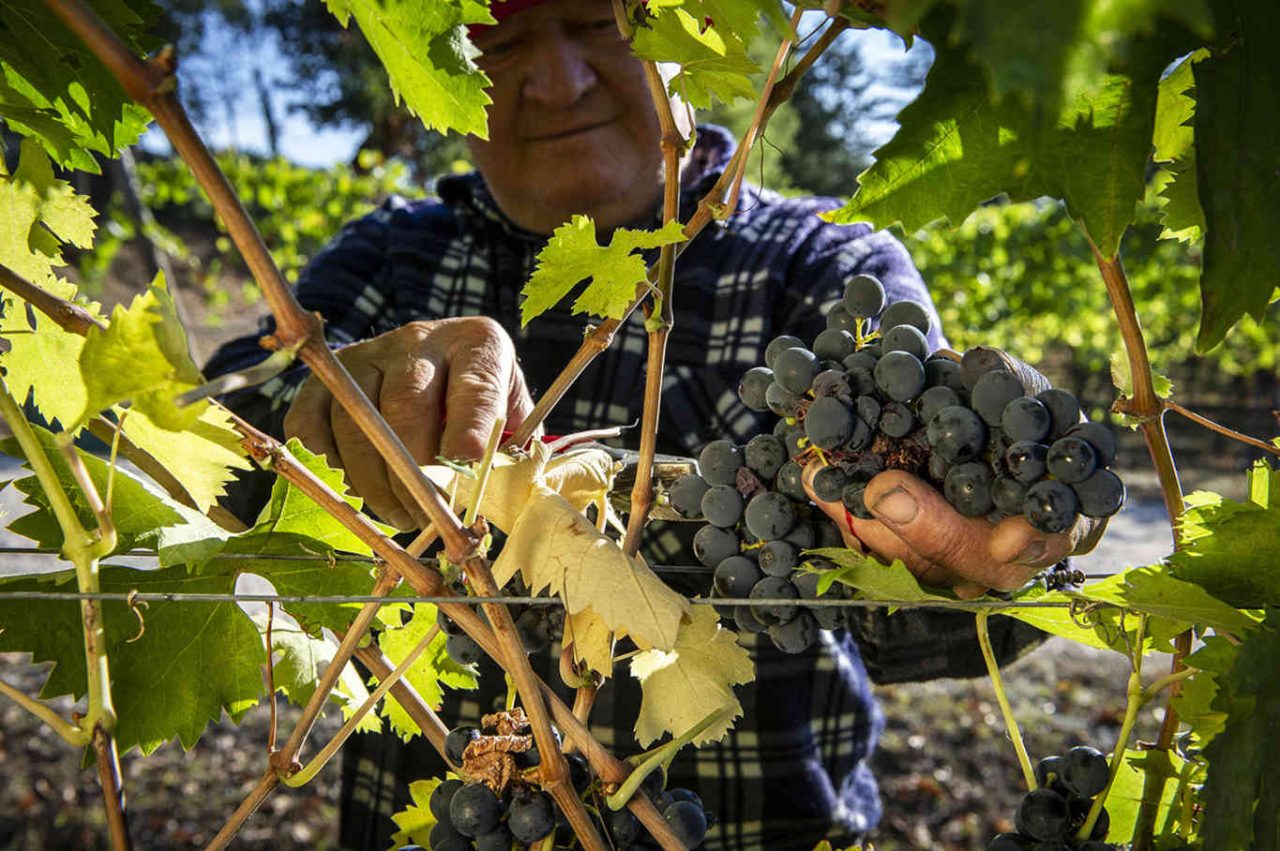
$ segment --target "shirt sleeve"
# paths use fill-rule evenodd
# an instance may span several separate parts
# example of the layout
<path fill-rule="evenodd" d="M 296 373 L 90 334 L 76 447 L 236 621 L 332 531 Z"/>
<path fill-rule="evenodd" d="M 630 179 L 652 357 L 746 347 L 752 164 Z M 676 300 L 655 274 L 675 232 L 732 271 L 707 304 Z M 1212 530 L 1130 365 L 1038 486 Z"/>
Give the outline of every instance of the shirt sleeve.
<path fill-rule="evenodd" d="M 369 215 L 348 224 L 302 271 L 294 292 L 303 309 L 318 312 L 323 319 L 327 344 L 336 349 L 369 336 L 385 304 L 386 254 L 390 216 L 397 199 L 390 200 Z M 220 400 L 229 408 L 261 431 L 282 440 L 284 415 L 309 372 L 305 365 L 297 364 L 260 385 L 228 393 Z M 275 332 L 275 319 L 269 315 L 260 321 L 258 333 L 234 339 L 220 347 L 205 365 L 205 375 L 210 378 L 243 370 L 263 361 L 270 353 L 259 344 L 262 337 Z M 243 474 L 229 487 L 224 506 L 248 523 L 269 497 L 273 475 L 255 471 Z"/>

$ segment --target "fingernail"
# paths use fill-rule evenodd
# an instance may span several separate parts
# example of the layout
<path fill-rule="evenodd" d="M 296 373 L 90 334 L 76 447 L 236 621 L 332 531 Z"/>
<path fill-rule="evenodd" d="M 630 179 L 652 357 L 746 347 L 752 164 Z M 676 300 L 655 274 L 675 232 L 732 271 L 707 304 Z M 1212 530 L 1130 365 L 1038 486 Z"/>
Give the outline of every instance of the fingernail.
<path fill-rule="evenodd" d="M 1046 542 L 1041 539 L 1037 539 L 1028 544 L 1016 559 L 1017 563 L 1025 565 L 1032 565 L 1036 564 L 1044 557 L 1047 547 Z"/>
<path fill-rule="evenodd" d="M 886 521 L 896 524 L 905 524 L 910 522 L 916 517 L 918 510 L 917 504 L 913 497 L 902 487 L 895 487 L 880 497 L 872 507 L 873 512 Z"/>

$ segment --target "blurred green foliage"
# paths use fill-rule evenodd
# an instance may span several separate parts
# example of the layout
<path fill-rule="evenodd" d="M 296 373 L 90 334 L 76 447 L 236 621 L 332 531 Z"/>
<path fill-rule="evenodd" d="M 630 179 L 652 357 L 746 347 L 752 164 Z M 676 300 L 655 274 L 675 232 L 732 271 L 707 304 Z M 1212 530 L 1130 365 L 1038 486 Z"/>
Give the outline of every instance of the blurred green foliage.
<path fill-rule="evenodd" d="M 1041 363 L 1055 354 L 1069 354 L 1074 369 L 1106 374 L 1112 353 L 1122 350 L 1122 341 L 1102 280 L 1083 234 L 1060 203 L 1044 201 L 1015 204 L 991 204 L 977 209 L 955 230 L 939 223 L 908 236 L 904 241 L 930 288 L 953 347 L 960 351 L 978 344 L 999 345 L 1031 364 Z M 1161 372 L 1192 360 L 1200 314 L 1200 245 L 1159 238 L 1162 229 L 1156 203 L 1143 203 L 1122 244 L 1122 256 L 1154 369 Z M 1202 358 L 1227 375 L 1276 370 L 1278 346 L 1263 328 L 1246 315 L 1219 346 Z M 1277 319 L 1274 303 L 1268 319 Z"/>

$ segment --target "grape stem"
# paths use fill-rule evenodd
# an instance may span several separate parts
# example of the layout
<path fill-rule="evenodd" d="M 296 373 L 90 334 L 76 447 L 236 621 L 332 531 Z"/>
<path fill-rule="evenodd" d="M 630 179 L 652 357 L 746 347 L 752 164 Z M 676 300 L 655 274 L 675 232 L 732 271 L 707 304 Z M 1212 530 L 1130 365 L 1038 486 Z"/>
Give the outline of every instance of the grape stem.
<path fill-rule="evenodd" d="M 83 747 L 90 742 L 91 736 L 86 730 L 65 720 L 51 707 L 27 695 L 5 681 L 0 680 L 0 693 L 7 696 L 47 725 L 61 738 L 73 747 Z"/>
<path fill-rule="evenodd" d="M 609 809 L 616 811 L 627 805 L 648 775 L 656 770 L 665 771 L 680 749 L 692 741 L 714 723 L 725 720 L 732 710 L 728 707 L 723 707 L 708 714 L 689 730 L 677 737 L 647 752 L 631 757 L 628 761 L 635 766 L 631 773 L 616 791 L 605 798 Z"/>
<path fill-rule="evenodd" d="M 1111 762 L 1106 786 L 1093 800 L 1085 820 L 1075 836 L 1080 841 L 1087 840 L 1099 818 L 1107 797 L 1124 762 L 1127 745 L 1139 711 L 1146 701 L 1146 694 L 1141 679 L 1141 666 L 1143 655 L 1143 644 L 1147 615 L 1139 615 L 1130 657 L 1131 661 L 1131 672 L 1128 679 L 1126 709 Z"/>
<path fill-rule="evenodd" d="M 1022 736 L 1007 695 L 997 661 L 990 640 L 988 622 L 991 611 L 979 611 L 976 616 L 977 635 L 995 695 L 1012 742 L 1029 791 L 1034 791 L 1038 785 Z"/>
<path fill-rule="evenodd" d="M 1192 421 L 1210 430 L 1272 454 L 1280 455 L 1280 447 L 1234 430 L 1220 424 L 1177 403 L 1170 399 L 1163 399 L 1164 408 L 1179 414 Z"/>

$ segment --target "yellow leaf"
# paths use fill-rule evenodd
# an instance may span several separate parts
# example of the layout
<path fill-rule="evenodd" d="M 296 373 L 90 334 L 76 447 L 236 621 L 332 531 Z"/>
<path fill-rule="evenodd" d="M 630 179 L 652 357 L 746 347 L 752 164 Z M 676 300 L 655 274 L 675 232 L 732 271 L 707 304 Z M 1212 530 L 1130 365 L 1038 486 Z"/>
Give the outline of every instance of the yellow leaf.
<path fill-rule="evenodd" d="M 613 541 L 599 532 L 570 502 L 544 485 L 538 484 L 495 563 L 495 574 L 509 578 L 519 568 L 534 594 L 547 589 L 562 599 L 570 615 L 591 606 L 612 632 L 626 631 L 641 647 L 673 648 L 681 620 L 689 609 L 688 601 L 664 584 L 640 559 L 629 559 Z"/>
<path fill-rule="evenodd" d="M 691 741 L 696 745 L 720 740 L 743 711 L 731 687 L 754 680 L 754 668 L 748 652 L 738 644 L 734 633 L 721 627 L 714 609 L 709 606 L 695 607 L 691 619 L 681 626 L 674 649 L 669 652 L 655 649 L 641 652 L 631 661 L 631 672 L 642 684 L 642 701 L 635 728 L 638 743 L 644 748 L 667 732 L 677 737 L 689 730 L 713 712 L 727 710 L 724 721 L 710 726 Z"/>
<path fill-rule="evenodd" d="M 590 606 L 574 614 L 567 615 L 564 630 L 564 644 L 572 647 L 575 660 L 606 677 L 611 675 L 613 666 L 612 657 L 614 635 L 604 621 Z"/>

